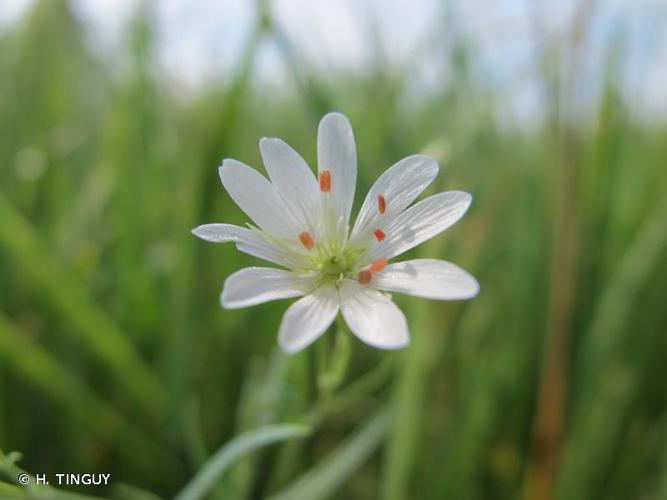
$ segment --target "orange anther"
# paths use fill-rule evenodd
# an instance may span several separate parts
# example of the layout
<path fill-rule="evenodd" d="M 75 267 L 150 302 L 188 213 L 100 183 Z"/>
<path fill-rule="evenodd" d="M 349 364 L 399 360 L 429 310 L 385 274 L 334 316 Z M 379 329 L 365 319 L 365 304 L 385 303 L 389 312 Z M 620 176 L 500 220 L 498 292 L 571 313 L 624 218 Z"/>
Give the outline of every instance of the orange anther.
<path fill-rule="evenodd" d="M 314 246 L 314 241 L 312 237 L 309 232 L 305 231 L 298 235 L 298 237 L 300 241 L 303 245 L 305 247 L 309 250 L 313 248 Z"/>
<path fill-rule="evenodd" d="M 366 285 L 370 283 L 372 277 L 372 273 L 368 270 L 364 270 L 358 273 L 358 280 L 361 285 Z"/>
<path fill-rule="evenodd" d="M 321 192 L 327 192 L 327 193 L 331 191 L 331 181 L 332 183 L 331 172 L 328 170 L 322 170 L 319 175 L 319 180 L 320 188 Z"/>
<path fill-rule="evenodd" d="M 384 214 L 386 210 L 386 201 L 385 197 L 381 194 L 377 196 L 378 209 L 380 214 Z"/>
<path fill-rule="evenodd" d="M 373 262 L 370 267 L 370 272 L 372 273 L 376 273 L 380 271 L 386 267 L 388 263 L 387 259 L 385 258 L 380 258 Z"/>
<path fill-rule="evenodd" d="M 377 240 L 381 242 L 382 241 L 384 240 L 386 235 L 385 234 L 382 230 L 378 229 L 377 228 L 374 232 L 374 234 Z"/>

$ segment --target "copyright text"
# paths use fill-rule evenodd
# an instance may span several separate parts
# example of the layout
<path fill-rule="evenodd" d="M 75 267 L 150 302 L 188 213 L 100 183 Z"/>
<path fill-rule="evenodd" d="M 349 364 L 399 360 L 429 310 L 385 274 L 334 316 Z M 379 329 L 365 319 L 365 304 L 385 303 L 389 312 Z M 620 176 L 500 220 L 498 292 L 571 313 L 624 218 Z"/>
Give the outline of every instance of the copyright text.
<path fill-rule="evenodd" d="M 35 474 L 34 478 L 27 474 L 23 473 L 18 475 L 17 480 L 20 485 L 27 485 L 33 482 L 38 485 L 47 485 L 51 484 L 60 486 L 63 485 L 69 486 L 84 485 L 108 485 L 112 475 L 108 473 L 57 473 L 48 475 L 46 474 Z"/>

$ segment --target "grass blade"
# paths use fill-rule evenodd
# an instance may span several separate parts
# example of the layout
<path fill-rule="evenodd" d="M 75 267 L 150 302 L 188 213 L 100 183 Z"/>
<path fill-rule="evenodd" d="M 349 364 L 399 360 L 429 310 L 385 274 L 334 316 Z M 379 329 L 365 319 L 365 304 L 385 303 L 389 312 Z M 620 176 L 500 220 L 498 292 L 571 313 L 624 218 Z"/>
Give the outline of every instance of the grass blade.
<path fill-rule="evenodd" d="M 270 497 L 270 500 L 315 500 L 328 498 L 369 457 L 378 446 L 389 429 L 390 421 L 390 413 L 386 410 L 382 410 L 376 415 L 358 432 L 337 448 L 326 458 L 307 472 L 286 489 L 274 496 Z"/>
<path fill-rule="evenodd" d="M 27 474 L 30 478 L 29 483 L 24 486 L 20 486 L 7 483 L 0 480 L 0 498 L 5 499 L 50 500 L 101 500 L 103 498 L 60 491 L 52 487 L 44 485 L 37 485 L 34 476 Z M 6 455 L 0 449 L 0 477 L 18 481 L 17 476 L 28 473 L 15 464 L 11 454 Z"/>
<path fill-rule="evenodd" d="M 154 414 L 165 404 L 166 396 L 163 386 L 144 362 L 128 339 L 96 304 L 90 301 L 85 290 L 77 280 L 63 268 L 60 262 L 47 250 L 47 246 L 40 243 L 31 226 L 4 197 L 0 196 L 0 248 L 4 249 L 9 258 L 23 271 L 34 287 L 39 288 L 54 306 L 72 323 L 73 328 L 63 330 L 77 335 L 77 339 L 94 355 L 105 364 L 122 385 L 124 391 L 142 408 L 148 413 Z"/>
<path fill-rule="evenodd" d="M 224 445 L 204 466 L 198 473 L 175 498 L 179 500 L 196 500 L 204 497 L 229 467 L 238 459 L 257 449 L 282 441 L 306 437 L 312 430 L 307 426 L 295 424 L 279 424 L 267 426 L 247 432 L 233 439 Z"/>
<path fill-rule="evenodd" d="M 82 382 L 63 367 L 61 363 L 37 343 L 29 340 L 19 333 L 14 324 L 0 313 L 0 359 L 16 372 L 21 378 L 29 381 L 58 403 L 70 414 L 88 425 L 104 421 L 107 428 L 117 433 L 118 448 L 125 459 L 140 470 L 150 473 L 157 464 L 173 472 L 177 470 L 177 462 L 165 449 L 154 442 L 105 401 L 101 399 Z M 137 445 L 141 445 L 142 453 L 136 453 Z"/>

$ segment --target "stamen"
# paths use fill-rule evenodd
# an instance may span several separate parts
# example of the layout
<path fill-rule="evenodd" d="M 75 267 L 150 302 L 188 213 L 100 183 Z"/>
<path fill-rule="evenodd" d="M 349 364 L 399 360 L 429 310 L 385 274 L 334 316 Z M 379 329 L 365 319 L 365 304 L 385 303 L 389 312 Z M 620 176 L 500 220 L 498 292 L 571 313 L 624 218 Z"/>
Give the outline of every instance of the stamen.
<path fill-rule="evenodd" d="M 298 235 L 298 237 L 303 246 L 310 250 L 314 247 L 314 241 L 310 233 L 306 231 L 304 231 Z"/>
<path fill-rule="evenodd" d="M 358 280 L 361 285 L 366 285 L 370 283 L 372 276 L 372 272 L 368 270 L 364 270 L 358 273 Z"/>
<path fill-rule="evenodd" d="M 384 214 L 386 210 L 386 201 L 385 197 L 381 194 L 377 196 L 378 209 L 380 214 Z"/>
<path fill-rule="evenodd" d="M 373 262 L 370 267 L 370 271 L 371 273 L 375 273 L 379 272 L 387 266 L 388 262 L 389 261 L 385 258 L 380 258 Z"/>
<path fill-rule="evenodd" d="M 386 235 L 385 234 L 383 231 L 378 228 L 374 232 L 374 234 L 377 240 L 380 242 L 384 240 Z"/>
<path fill-rule="evenodd" d="M 322 170 L 319 175 L 319 180 L 320 188 L 321 192 L 325 192 L 327 193 L 331 191 L 331 181 L 332 183 L 331 172 L 328 170 Z"/>

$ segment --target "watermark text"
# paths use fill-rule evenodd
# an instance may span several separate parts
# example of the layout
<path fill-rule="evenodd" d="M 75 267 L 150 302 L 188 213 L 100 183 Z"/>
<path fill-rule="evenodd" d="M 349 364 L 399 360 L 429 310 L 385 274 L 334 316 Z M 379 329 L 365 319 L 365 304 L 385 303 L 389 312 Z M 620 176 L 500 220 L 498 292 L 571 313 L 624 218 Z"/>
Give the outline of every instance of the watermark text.
<path fill-rule="evenodd" d="M 94 485 L 99 486 L 108 485 L 111 479 L 111 474 L 107 473 L 57 473 L 48 475 L 46 474 L 35 474 L 33 477 L 25 473 L 20 473 L 17 478 L 18 483 L 22 485 L 27 485 L 33 483 L 37 485 L 75 486 L 81 485 L 86 486 Z"/>

